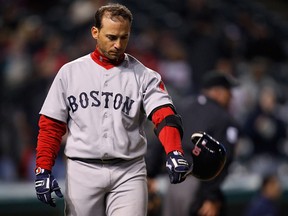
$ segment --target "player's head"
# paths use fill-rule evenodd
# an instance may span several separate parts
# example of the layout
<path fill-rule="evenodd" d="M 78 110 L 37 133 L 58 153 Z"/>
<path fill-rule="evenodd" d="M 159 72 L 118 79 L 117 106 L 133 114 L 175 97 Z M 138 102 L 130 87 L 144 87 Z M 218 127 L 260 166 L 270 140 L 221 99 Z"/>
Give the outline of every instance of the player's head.
<path fill-rule="evenodd" d="M 102 21 L 104 14 L 106 14 L 108 13 L 111 18 L 117 18 L 121 17 L 126 20 L 128 20 L 132 24 L 133 16 L 131 12 L 126 6 L 116 3 L 114 4 L 108 4 L 101 7 L 96 11 L 95 16 L 95 27 L 99 29 L 103 28 L 102 27 Z"/>
<path fill-rule="evenodd" d="M 95 25 L 91 28 L 91 32 L 93 37 L 97 42 L 97 47 L 100 52 L 108 58 L 112 60 L 116 60 L 120 58 L 124 53 L 128 43 L 130 35 L 131 27 L 132 22 L 133 18 L 132 14 L 128 8 L 120 4 L 116 3 L 114 4 L 108 4 L 101 7 L 96 11 L 95 16 Z"/>
<path fill-rule="evenodd" d="M 208 134 L 203 132 L 192 133 L 191 140 L 194 145 L 192 152 L 193 166 L 192 175 L 199 179 L 204 180 L 210 180 L 216 177 L 223 169 L 226 162 L 226 150 L 224 146 Z"/>

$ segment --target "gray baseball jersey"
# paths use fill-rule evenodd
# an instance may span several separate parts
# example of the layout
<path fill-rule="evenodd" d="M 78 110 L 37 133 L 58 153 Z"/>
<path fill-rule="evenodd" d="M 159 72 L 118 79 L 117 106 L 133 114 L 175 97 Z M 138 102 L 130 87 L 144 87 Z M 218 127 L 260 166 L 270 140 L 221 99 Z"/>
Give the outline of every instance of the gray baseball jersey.
<path fill-rule="evenodd" d="M 94 61 L 90 55 L 84 56 L 66 64 L 60 69 L 53 82 L 47 96 L 40 113 L 49 117 L 68 123 L 68 135 L 66 145 L 65 154 L 69 157 L 108 159 L 115 158 L 132 159 L 144 155 L 146 151 L 146 139 L 143 127 L 143 124 L 147 117 L 153 110 L 159 106 L 173 103 L 164 86 L 158 73 L 146 67 L 133 57 L 125 53 L 124 61 L 118 66 L 106 69 Z"/>

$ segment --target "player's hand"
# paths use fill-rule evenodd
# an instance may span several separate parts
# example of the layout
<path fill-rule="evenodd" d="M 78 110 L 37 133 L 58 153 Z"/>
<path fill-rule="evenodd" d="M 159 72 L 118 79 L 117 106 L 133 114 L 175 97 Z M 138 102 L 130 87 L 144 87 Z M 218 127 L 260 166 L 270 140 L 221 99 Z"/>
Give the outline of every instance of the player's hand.
<path fill-rule="evenodd" d="M 54 193 L 60 198 L 64 197 L 63 196 L 57 181 L 51 173 L 50 171 L 44 169 L 38 168 L 37 167 L 36 172 L 35 186 L 37 197 L 38 199 L 43 202 L 50 205 L 50 206 L 54 207 L 56 206 L 55 199 L 51 196 L 52 192 L 56 192 Z"/>
<path fill-rule="evenodd" d="M 184 181 L 187 175 L 185 175 L 189 170 L 189 164 L 185 158 L 183 156 L 181 152 L 177 151 L 173 151 L 169 153 L 168 154 L 166 160 L 166 168 L 168 172 L 171 184 L 175 184 L 180 183 Z"/>

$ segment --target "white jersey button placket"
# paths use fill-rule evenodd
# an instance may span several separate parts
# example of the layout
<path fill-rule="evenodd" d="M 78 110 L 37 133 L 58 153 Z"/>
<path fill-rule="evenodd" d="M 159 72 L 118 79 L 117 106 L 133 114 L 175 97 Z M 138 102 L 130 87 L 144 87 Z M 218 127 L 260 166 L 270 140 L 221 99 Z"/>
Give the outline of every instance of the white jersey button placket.
<path fill-rule="evenodd" d="M 110 148 L 111 148 L 109 138 L 109 132 L 108 132 L 110 128 L 109 121 L 109 110 L 108 108 L 104 108 L 102 115 L 103 117 L 103 137 L 108 152 Z M 103 80 L 103 91 L 107 92 L 108 90 L 109 82 L 108 78 L 109 79 L 110 74 L 106 73 L 104 73 Z M 106 153 L 102 156 L 105 158 L 109 157 L 108 156 L 108 153 Z M 110 104 L 107 106 L 110 107 Z"/>

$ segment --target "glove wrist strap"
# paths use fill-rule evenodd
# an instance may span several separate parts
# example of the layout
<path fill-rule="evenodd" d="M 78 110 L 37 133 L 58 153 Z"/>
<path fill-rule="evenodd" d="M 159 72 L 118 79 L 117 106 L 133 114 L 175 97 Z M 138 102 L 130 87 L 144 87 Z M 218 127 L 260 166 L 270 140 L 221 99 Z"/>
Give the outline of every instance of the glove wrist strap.
<path fill-rule="evenodd" d="M 49 174 L 51 173 L 51 171 L 44 169 L 40 167 L 37 167 L 35 170 L 35 174 L 37 175 L 46 173 Z"/>

